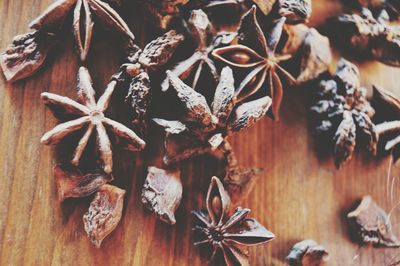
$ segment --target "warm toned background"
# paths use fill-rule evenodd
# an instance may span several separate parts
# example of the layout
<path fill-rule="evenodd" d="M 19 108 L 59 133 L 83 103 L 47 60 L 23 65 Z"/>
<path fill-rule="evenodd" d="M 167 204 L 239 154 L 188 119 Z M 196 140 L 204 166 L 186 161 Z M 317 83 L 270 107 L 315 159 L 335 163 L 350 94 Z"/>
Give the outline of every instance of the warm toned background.
<path fill-rule="evenodd" d="M 77 71 L 77 63 L 69 43 L 59 50 L 46 69 L 28 80 L 9 85 L 0 76 L 0 265 L 198 265 L 206 263 L 192 243 L 190 210 L 204 204 L 203 197 L 210 177 L 207 169 L 213 169 L 217 166 L 206 156 L 181 165 L 185 187 L 183 202 L 178 211 L 177 225 L 172 227 L 157 221 L 154 217 L 144 210 L 140 200 L 140 192 L 145 176 L 145 163 L 130 153 L 121 153 L 128 162 L 116 168 L 117 184 L 128 190 L 122 222 L 104 243 L 101 249 L 95 249 L 89 242 L 82 227 L 82 216 L 89 204 L 89 200 L 72 200 L 61 205 L 57 202 L 51 167 L 55 164 L 54 149 L 39 145 L 39 139 L 43 133 L 54 126 L 57 122 L 41 103 L 39 95 L 44 90 L 74 97 L 75 78 Z M 252 265 L 282 265 L 287 252 L 294 243 L 305 238 L 313 238 L 325 246 L 331 253 L 331 265 L 389 265 L 400 260 L 400 250 L 360 247 L 349 239 L 344 215 L 362 195 L 371 194 L 388 212 L 394 204 L 387 195 L 386 180 L 389 163 L 389 157 L 377 159 L 357 153 L 354 159 L 340 171 L 335 170 L 331 157 L 317 154 L 314 140 L 309 131 L 308 105 L 305 92 L 297 90 L 288 90 L 284 101 L 282 120 L 276 124 L 265 118 L 253 128 L 233 137 L 233 144 L 242 165 L 265 167 L 266 171 L 250 197 L 243 205 L 252 209 L 252 215 L 277 235 L 277 239 L 267 245 L 252 248 Z M 28 22 L 43 11 L 52 0 L 0 0 L 0 50 L 4 50 L 15 34 L 26 32 Z M 112 73 L 116 71 L 120 59 L 109 44 L 98 43 L 93 46 L 89 61 L 89 68 L 94 78 L 96 88 L 103 88 Z M 400 70 L 384 66 L 378 63 L 364 63 L 360 66 L 364 85 L 369 86 L 373 83 L 400 94 Z M 325 19 L 328 13 L 340 11 L 340 5 L 334 1 L 314 0 L 313 24 Z M 400 210 L 395 210 L 392 217 L 394 229 L 400 235 Z M 400 201 L 400 179 L 396 179 L 394 201 Z M 400 169 L 392 169 L 392 176 L 399 178 Z M 123 158 L 120 152 L 117 158 Z"/>

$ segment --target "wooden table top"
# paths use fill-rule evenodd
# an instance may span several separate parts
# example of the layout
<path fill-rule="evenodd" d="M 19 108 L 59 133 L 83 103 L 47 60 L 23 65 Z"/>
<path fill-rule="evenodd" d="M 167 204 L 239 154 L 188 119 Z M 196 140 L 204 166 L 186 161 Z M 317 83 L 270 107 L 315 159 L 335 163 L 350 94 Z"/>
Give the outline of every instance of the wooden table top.
<path fill-rule="evenodd" d="M 120 224 L 99 249 L 94 248 L 88 240 L 83 228 L 82 217 L 91 200 L 71 200 L 60 205 L 57 200 L 52 168 L 56 162 L 54 149 L 40 144 L 39 140 L 43 133 L 56 125 L 57 121 L 41 102 L 39 93 L 47 91 L 73 97 L 78 66 L 72 45 L 68 43 L 61 48 L 45 68 L 32 78 L 12 84 L 0 77 L 0 265 L 204 265 L 207 258 L 201 258 L 198 249 L 192 245 L 191 218 L 189 211 L 203 205 L 205 194 L 212 173 L 218 165 L 209 157 L 203 156 L 181 164 L 184 188 L 182 203 L 177 214 L 177 224 L 173 226 L 165 225 L 144 209 L 140 197 L 141 190 L 146 174 L 146 163 L 140 156 L 122 152 L 116 157 L 130 162 L 116 167 L 117 184 L 127 190 L 124 213 Z M 277 238 L 268 244 L 251 248 L 251 265 L 281 265 L 291 246 L 298 241 L 308 238 L 314 239 L 328 249 L 331 256 L 330 265 L 388 265 L 400 260 L 400 250 L 368 247 L 361 247 L 350 240 L 345 215 L 363 195 L 370 194 L 388 212 L 400 198 L 400 169 L 394 167 L 390 175 L 396 178 L 393 200 L 387 192 L 387 179 L 390 157 L 374 158 L 357 151 L 353 159 L 340 170 L 335 169 L 331 157 L 317 153 L 315 141 L 310 131 L 309 104 L 303 90 L 290 89 L 285 92 L 281 121 L 277 123 L 265 118 L 254 127 L 233 137 L 232 142 L 241 166 L 264 166 L 265 170 L 251 196 L 241 204 L 252 209 L 251 215 L 276 234 Z M 11 41 L 13 36 L 27 31 L 27 24 L 44 10 L 52 0 L 0 0 L 0 51 L 4 50 Z M 121 58 L 116 50 L 101 42 L 93 46 L 89 61 L 89 67 L 97 88 L 103 88 L 112 74 L 117 70 Z M 375 62 L 360 63 L 362 83 L 369 88 L 374 84 L 400 94 L 400 69 L 391 68 Z M 332 0 L 314 0 L 314 14 L 310 24 L 316 24 L 325 19 L 329 13 L 340 10 L 339 2 Z M 400 210 L 396 209 L 391 218 L 395 232 L 400 235 Z"/>

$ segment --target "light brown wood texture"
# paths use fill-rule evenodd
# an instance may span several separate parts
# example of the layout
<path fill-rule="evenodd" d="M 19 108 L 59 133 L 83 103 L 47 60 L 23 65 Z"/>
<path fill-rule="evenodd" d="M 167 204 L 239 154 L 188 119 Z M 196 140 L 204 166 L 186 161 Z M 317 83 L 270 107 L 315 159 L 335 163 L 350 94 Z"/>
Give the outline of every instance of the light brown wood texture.
<path fill-rule="evenodd" d="M 73 97 L 76 83 L 77 59 L 73 52 L 72 38 L 64 44 L 41 72 L 27 80 L 11 84 L 0 78 L 0 265 L 204 265 L 206 260 L 193 245 L 190 210 L 204 206 L 204 199 L 209 180 L 218 165 L 209 156 L 203 156 L 180 165 L 183 174 L 184 192 L 182 203 L 177 214 L 177 225 L 171 226 L 162 223 L 144 209 L 140 199 L 141 188 L 146 174 L 146 162 L 137 155 L 116 150 L 116 162 L 124 160 L 125 164 L 116 163 L 116 184 L 127 190 L 122 221 L 116 229 L 104 242 L 100 249 L 94 248 L 87 238 L 82 226 L 82 216 L 88 207 L 90 199 L 68 201 L 60 205 L 57 198 L 51 169 L 56 162 L 54 148 L 40 145 L 39 140 L 42 134 L 56 125 L 57 121 L 40 101 L 40 92 L 48 91 Z M 387 192 L 387 179 L 390 157 L 374 158 L 357 151 L 353 159 L 341 170 L 335 170 L 331 156 L 318 153 L 310 128 L 307 94 L 302 90 L 286 89 L 281 121 L 276 123 L 266 118 L 252 128 L 233 137 L 232 142 L 241 166 L 265 167 L 265 171 L 251 195 L 242 205 L 252 209 L 251 215 L 276 234 L 277 238 L 268 244 L 251 248 L 251 265 L 283 265 L 283 260 L 294 243 L 307 238 L 315 239 L 329 250 L 331 256 L 330 265 L 388 265 L 400 260 L 400 250 L 366 247 L 361 247 L 349 239 L 345 215 L 363 195 L 370 194 L 388 212 L 400 198 L 400 169 L 392 168 L 391 177 L 395 177 L 393 203 Z M 27 31 L 27 24 L 50 4 L 52 0 L 0 0 L 0 50 L 4 50 L 11 41 L 13 36 Z M 115 48 L 101 42 L 94 45 L 89 56 L 89 67 L 99 94 L 111 75 L 117 70 L 121 58 Z M 374 62 L 360 64 L 363 84 L 369 88 L 375 84 L 400 94 L 400 70 Z M 337 1 L 314 0 L 314 12 L 312 23 L 320 23 L 331 13 L 341 9 Z M 395 209 L 391 218 L 396 233 L 400 235 L 400 209 Z"/>

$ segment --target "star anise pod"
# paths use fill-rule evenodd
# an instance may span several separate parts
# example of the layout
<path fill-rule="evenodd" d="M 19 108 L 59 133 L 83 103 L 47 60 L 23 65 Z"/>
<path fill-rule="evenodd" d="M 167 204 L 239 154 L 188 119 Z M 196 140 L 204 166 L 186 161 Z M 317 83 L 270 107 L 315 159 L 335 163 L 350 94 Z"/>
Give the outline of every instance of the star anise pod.
<path fill-rule="evenodd" d="M 360 86 L 358 67 L 346 60 L 342 59 L 338 63 L 336 75 L 330 80 L 324 80 L 320 82 L 318 90 L 318 100 L 315 105 L 310 109 L 315 113 L 317 121 L 316 133 L 332 139 L 334 146 L 335 163 L 338 169 L 351 158 L 356 144 L 356 140 L 358 139 L 367 146 L 370 151 L 375 155 L 378 141 L 378 133 L 374 124 L 371 120 L 375 112 L 366 98 L 366 89 Z"/>
<path fill-rule="evenodd" d="M 365 9 L 360 15 L 356 14 L 344 14 L 328 21 L 329 33 L 332 34 L 332 39 L 338 42 L 338 44 L 345 49 L 349 49 L 353 56 L 364 57 L 366 56 L 372 59 L 377 60 L 387 65 L 399 67 L 400 65 L 400 31 L 394 26 L 389 25 L 374 18 L 369 10 Z"/>
<path fill-rule="evenodd" d="M 385 150 L 391 150 L 394 160 L 395 165 L 400 166 L 400 101 L 400 97 L 392 93 L 387 91 L 380 88 L 374 87 L 374 101 L 377 106 L 377 110 L 382 114 L 385 121 L 381 123 L 376 125 L 376 130 L 380 136 L 387 136 L 386 140 Z"/>
<path fill-rule="evenodd" d="M 238 102 L 235 93 L 234 80 L 232 71 L 229 67 L 225 67 L 222 71 L 220 81 L 215 91 L 214 98 L 210 107 L 205 97 L 181 81 L 176 75 L 171 72 L 167 72 L 171 87 L 176 94 L 182 105 L 184 114 L 179 120 L 173 121 L 155 118 L 154 121 L 163 127 L 167 133 L 165 142 L 166 150 L 165 163 L 170 164 L 203 153 L 218 149 L 226 141 L 226 137 L 233 133 L 247 128 L 263 117 L 268 110 L 271 104 L 271 99 L 267 96 L 247 102 Z"/>
<path fill-rule="evenodd" d="M 46 92 L 41 94 L 41 97 L 44 102 L 53 112 L 55 116 L 63 120 L 67 118 L 72 120 L 60 124 L 43 135 L 41 142 L 45 144 L 57 144 L 66 136 L 71 133 L 79 130 L 85 127 L 85 132 L 79 142 L 72 159 L 71 163 L 77 166 L 92 134 L 96 131 L 97 146 L 103 166 L 104 172 L 111 173 L 113 164 L 112 156 L 111 143 L 106 130 L 107 126 L 114 134 L 127 142 L 126 148 L 132 151 L 142 150 L 145 146 L 145 142 L 135 134 L 132 130 L 120 123 L 104 116 L 104 112 L 108 107 L 110 100 L 116 85 L 116 81 L 111 81 L 97 102 L 95 100 L 95 92 L 92 86 L 90 74 L 86 68 L 80 67 L 78 75 L 78 83 L 77 88 L 78 100 L 75 101 L 69 98 Z"/>
<path fill-rule="evenodd" d="M 283 28 L 286 18 L 283 17 L 274 22 L 269 33 L 265 37 L 257 21 L 256 14 L 256 8 L 254 5 L 243 17 L 238 30 L 238 44 L 215 49 L 212 54 L 216 59 L 225 63 L 232 67 L 236 70 L 243 71 L 247 73 L 243 79 L 239 84 L 235 92 L 238 102 L 249 96 L 254 94 L 264 87 L 268 87 L 267 95 L 272 98 L 272 114 L 274 118 L 278 120 L 279 116 L 279 111 L 283 96 L 283 86 L 280 77 L 278 73 L 287 78 L 290 82 L 295 83 L 293 76 L 281 67 L 279 63 L 290 58 L 290 56 L 284 55 L 276 55 L 275 51 L 281 36 Z"/>
<path fill-rule="evenodd" d="M 188 79 L 189 77 L 192 79 L 191 86 L 196 89 L 198 82 L 204 71 L 208 71 L 214 80 L 218 81 L 219 78 L 217 70 L 213 61 L 210 57 L 210 53 L 217 47 L 221 45 L 226 45 L 231 43 L 235 36 L 235 34 L 222 32 L 218 34 L 215 34 L 213 27 L 206 14 L 201 10 L 192 10 L 187 24 L 187 28 L 194 41 L 197 45 L 197 47 L 192 55 L 183 61 L 176 64 L 171 70 L 172 73 L 184 80 Z M 161 85 L 163 91 L 167 90 L 169 85 L 168 82 L 168 78 L 166 78 Z"/>
<path fill-rule="evenodd" d="M 150 73 L 158 70 L 169 61 L 178 45 L 184 40 L 184 36 L 180 34 L 177 34 L 175 30 L 171 30 L 147 44 L 143 50 L 135 45 L 129 49 L 131 54 L 127 59 L 127 62 L 122 65 L 118 73 L 113 76 L 113 79 L 117 81 L 119 89 L 125 90 L 127 94 L 125 101 L 128 102 L 132 110 L 132 123 L 143 133 L 146 128 L 146 115 L 151 96 L 150 93 L 151 88 Z"/>
<path fill-rule="evenodd" d="M 134 41 L 134 36 L 125 22 L 113 8 L 107 3 L 101 0 L 57 0 L 46 9 L 43 14 L 32 21 L 29 27 L 35 31 L 15 37 L 12 44 L 0 57 L 0 64 L 8 81 L 14 81 L 31 76 L 44 64 L 47 55 L 70 12 L 73 8 L 73 18 L 70 23 L 74 34 L 76 45 L 81 61 L 85 61 L 89 50 L 92 39 L 92 34 L 95 21 L 102 23 L 105 27 L 123 35 L 127 40 Z M 92 14 L 96 15 L 96 20 L 93 20 Z"/>
<path fill-rule="evenodd" d="M 202 239 L 195 243 L 195 245 L 209 245 L 212 249 L 211 260 L 215 260 L 220 263 L 219 259 L 224 260 L 226 265 L 248 265 L 248 252 L 247 247 L 262 244 L 270 241 L 275 238 L 275 235 L 266 229 L 258 222 L 255 219 L 247 217 L 251 209 L 238 207 L 234 212 L 231 212 L 231 207 L 230 198 L 223 186 L 220 180 L 216 177 L 212 177 L 206 199 L 207 211 L 191 211 L 196 221 L 193 230 L 201 235 Z"/>
<path fill-rule="evenodd" d="M 145 11 L 148 15 L 145 16 L 145 19 L 149 20 L 152 24 L 162 29 L 167 29 L 174 18 L 180 14 L 179 8 L 189 2 L 189 0 L 140 0 L 140 2 Z"/>

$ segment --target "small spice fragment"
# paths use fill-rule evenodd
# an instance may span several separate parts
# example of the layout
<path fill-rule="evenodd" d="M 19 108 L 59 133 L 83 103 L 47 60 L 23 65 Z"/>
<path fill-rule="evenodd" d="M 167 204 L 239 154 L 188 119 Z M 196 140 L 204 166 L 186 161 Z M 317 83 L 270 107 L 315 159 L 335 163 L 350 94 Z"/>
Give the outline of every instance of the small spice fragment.
<path fill-rule="evenodd" d="M 91 242 L 98 248 L 100 247 L 102 242 L 117 226 L 122 216 L 123 206 L 123 201 L 126 191 L 117 187 L 110 185 L 103 185 L 96 194 L 88 210 L 83 217 L 84 228 Z"/>
<path fill-rule="evenodd" d="M 396 28 L 375 19 L 369 10 L 364 9 L 360 15 L 356 14 L 344 14 L 329 20 L 329 32 L 333 34 L 332 39 L 337 40 L 339 45 L 349 50 L 353 56 L 357 56 L 361 58 L 369 57 L 391 66 L 400 67 L 400 33 Z"/>
<path fill-rule="evenodd" d="M 135 45 L 129 48 L 130 50 L 130 56 L 128 56 L 127 61 L 120 68 L 119 72 L 114 75 L 113 78 L 117 83 L 118 88 L 127 92 L 125 101 L 129 103 L 132 109 L 132 122 L 136 129 L 141 131 L 143 136 L 146 129 L 147 110 L 151 99 L 150 89 L 151 91 L 150 73 L 157 70 L 168 62 L 173 55 L 174 51 L 184 39 L 184 35 L 177 34 L 175 30 L 171 30 L 147 44 L 143 50 Z"/>
<path fill-rule="evenodd" d="M 282 34 L 283 27 L 286 19 L 283 17 L 275 21 L 271 29 L 267 34 L 267 40 L 265 37 L 257 21 L 256 14 L 256 8 L 254 5 L 242 18 L 238 31 L 238 44 L 228 46 L 221 48 L 215 49 L 212 54 L 217 60 L 224 62 L 238 71 L 249 71 L 237 87 L 236 92 L 238 102 L 256 93 L 264 86 L 268 88 L 268 94 L 272 99 L 272 115 L 277 121 L 279 118 L 279 111 L 283 96 L 283 86 L 278 73 L 280 73 L 287 78 L 290 82 L 295 83 L 294 77 L 280 66 L 279 62 L 289 59 L 291 56 L 283 55 L 275 55 L 275 51 Z"/>
<path fill-rule="evenodd" d="M 356 9 L 361 10 L 364 8 L 368 8 L 378 20 L 388 21 L 389 20 L 396 20 L 399 18 L 400 14 L 400 5 L 399 1 L 395 0 L 354 0 L 350 1 L 344 0 L 343 2 L 347 4 L 352 4 Z"/>
<path fill-rule="evenodd" d="M 179 8 L 189 2 L 189 0 L 141 0 L 139 1 L 144 9 L 145 15 L 146 13 L 145 19 L 149 20 L 152 24 L 161 29 L 167 29 L 174 18 L 180 15 Z"/>
<path fill-rule="evenodd" d="M 36 31 L 35 31 L 14 37 L 12 43 L 5 52 L 0 55 L 0 65 L 7 81 L 12 82 L 25 78 L 34 74 L 44 63 L 50 50 L 54 43 L 54 37 L 49 34 Z"/>
<path fill-rule="evenodd" d="M 252 246 L 262 244 L 270 241 L 276 236 L 266 229 L 254 219 L 247 217 L 250 210 L 239 207 L 233 212 L 231 212 L 231 205 L 229 196 L 227 192 L 224 188 L 220 180 L 216 177 L 212 177 L 206 199 L 207 211 L 192 211 L 195 221 L 194 231 L 202 237 L 200 241 L 193 243 L 196 245 L 207 245 L 212 247 L 212 252 L 210 260 L 214 260 L 219 263 L 225 262 L 226 265 L 248 265 L 248 246 Z"/>
<path fill-rule="evenodd" d="M 152 120 L 164 128 L 167 134 L 165 142 L 166 156 L 164 160 L 167 165 L 193 156 L 202 153 L 218 149 L 226 141 L 226 137 L 232 133 L 242 130 L 251 126 L 265 115 L 271 104 L 271 99 L 267 96 L 247 102 L 242 103 L 238 103 L 236 99 L 235 93 L 233 73 L 229 67 L 225 67 L 221 73 L 221 78 L 215 92 L 212 104 L 209 106 L 205 97 L 184 83 L 176 76 L 172 72 L 168 72 L 169 81 L 171 86 L 182 104 L 182 108 L 184 113 L 178 121 L 173 121 L 156 118 Z M 178 153 L 175 152 L 180 147 L 184 147 L 188 140 L 197 146 L 190 146 Z M 180 140 L 174 140 L 173 138 L 181 136 Z"/>
<path fill-rule="evenodd" d="M 68 198 L 80 198 L 88 196 L 94 193 L 102 186 L 112 181 L 113 177 L 105 173 L 100 172 L 96 172 L 84 174 L 76 167 L 72 166 L 56 165 L 53 170 L 58 194 L 59 201 L 61 202 Z"/>
<path fill-rule="evenodd" d="M 378 206 L 371 196 L 364 196 L 356 209 L 348 214 L 347 216 L 349 220 L 350 224 L 355 231 L 357 235 L 358 240 L 363 243 L 367 244 L 371 244 L 375 246 L 400 247 L 400 241 L 394 234 L 390 220 L 388 216 L 382 208 Z"/>
<path fill-rule="evenodd" d="M 312 1 L 310 0 L 279 0 L 279 14 L 282 16 L 287 18 L 287 23 L 294 24 L 307 22 L 311 15 L 312 9 Z"/>
<path fill-rule="evenodd" d="M 40 142 L 47 145 L 53 145 L 58 143 L 66 136 L 71 133 L 86 127 L 85 132 L 79 142 L 71 161 L 72 165 L 79 165 L 81 157 L 85 149 L 92 134 L 96 131 L 97 146 L 105 173 L 110 174 L 113 166 L 111 144 L 106 128 L 107 127 L 117 136 L 127 141 L 126 148 L 132 151 L 142 150 L 145 146 L 145 142 L 135 134 L 132 130 L 120 123 L 105 117 L 104 112 L 108 107 L 112 95 L 116 85 L 116 81 L 111 81 L 97 102 L 95 100 L 95 92 L 92 86 L 90 74 L 86 68 L 80 67 L 78 75 L 78 84 L 77 88 L 78 100 L 75 101 L 69 98 L 46 92 L 41 94 L 41 98 L 48 107 L 54 111 L 55 116 L 61 118 L 60 111 L 64 114 L 74 117 L 74 119 L 60 124 L 43 135 Z"/>
<path fill-rule="evenodd" d="M 374 154 L 376 153 L 378 139 L 379 137 L 376 127 L 371 120 L 375 113 L 369 102 L 366 99 L 366 90 L 360 86 L 359 76 L 359 72 L 357 67 L 348 61 L 341 59 L 338 63 L 336 75 L 330 80 L 324 80 L 320 82 L 317 94 L 318 100 L 311 109 L 317 120 L 315 131 L 319 135 L 333 140 L 336 167 L 339 168 L 345 163 L 351 159 L 356 143 L 360 142 L 367 146 L 370 152 Z"/>
<path fill-rule="evenodd" d="M 172 171 L 170 170 L 166 170 L 154 167 L 148 167 L 148 174 L 142 190 L 142 202 L 149 210 L 155 213 L 160 220 L 172 225 L 176 223 L 175 214 L 176 209 L 179 207 L 182 197 L 182 191 L 181 174 L 179 170 Z"/>
<path fill-rule="evenodd" d="M 179 77 L 183 80 L 190 78 L 192 88 L 196 89 L 198 83 L 203 74 L 203 72 L 208 71 L 212 78 L 217 82 L 219 78 L 214 62 L 209 56 L 212 51 L 217 47 L 224 45 L 230 44 L 236 35 L 233 33 L 223 32 L 216 34 L 211 23 L 208 18 L 207 14 L 200 9 L 191 11 L 189 20 L 187 22 L 187 29 L 197 46 L 193 54 L 188 58 L 176 64 L 170 71 L 175 75 Z M 167 90 L 169 86 L 169 82 L 168 77 L 162 82 L 161 86 L 163 91 Z"/>
<path fill-rule="evenodd" d="M 292 248 L 289 254 L 286 258 L 287 265 L 292 266 L 323 266 L 328 264 L 329 258 L 329 254 L 327 250 L 322 246 L 318 244 L 314 240 L 308 239 L 295 244 Z"/>
<path fill-rule="evenodd" d="M 386 121 L 376 125 L 376 130 L 379 136 L 387 136 L 389 137 L 383 140 L 386 141 L 385 150 L 391 150 L 395 165 L 400 166 L 400 126 L 400 99 L 394 94 L 380 88 L 374 86 L 374 93 L 373 97 L 378 109 L 377 109 Z"/>

